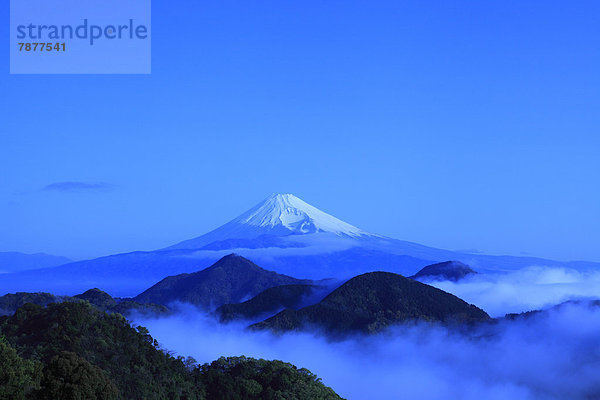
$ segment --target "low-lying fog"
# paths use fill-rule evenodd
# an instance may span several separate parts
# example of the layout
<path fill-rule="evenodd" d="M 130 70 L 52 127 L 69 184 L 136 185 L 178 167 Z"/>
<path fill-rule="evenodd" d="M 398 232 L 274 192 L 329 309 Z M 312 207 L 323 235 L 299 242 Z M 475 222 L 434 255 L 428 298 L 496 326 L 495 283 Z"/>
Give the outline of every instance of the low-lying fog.
<path fill-rule="evenodd" d="M 558 304 L 571 299 L 580 298 L 600 298 L 600 271 L 594 272 L 580 272 L 572 269 L 560 268 L 552 268 L 535 266 L 503 274 L 481 274 L 473 275 L 458 282 L 445 281 L 441 282 L 427 282 L 432 285 L 457 296 L 469 303 L 474 304 L 483 309 L 493 317 L 503 316 L 507 313 L 516 313 L 539 309 Z"/>
<path fill-rule="evenodd" d="M 243 355 L 268 359 L 280 359 L 311 370 L 343 397 L 350 399 L 579 399 L 600 398 L 600 309 L 581 305 L 568 305 L 527 319 L 504 321 L 477 329 L 475 333 L 467 335 L 428 325 L 400 326 L 380 335 L 368 337 L 357 336 L 340 342 L 332 342 L 316 333 L 296 333 L 277 336 L 267 332 L 249 332 L 242 323 L 222 325 L 206 314 L 189 307 L 181 307 L 175 316 L 159 319 L 134 318 L 135 322 L 147 327 L 164 348 L 185 356 L 191 355 L 199 362 L 209 362 L 221 356 Z M 510 312 L 524 311 L 583 296 L 598 296 L 600 289 L 598 274 L 584 274 L 558 269 L 533 268 L 501 276 L 479 276 L 461 283 L 440 282 L 435 285 L 485 309 L 494 316 Z"/>

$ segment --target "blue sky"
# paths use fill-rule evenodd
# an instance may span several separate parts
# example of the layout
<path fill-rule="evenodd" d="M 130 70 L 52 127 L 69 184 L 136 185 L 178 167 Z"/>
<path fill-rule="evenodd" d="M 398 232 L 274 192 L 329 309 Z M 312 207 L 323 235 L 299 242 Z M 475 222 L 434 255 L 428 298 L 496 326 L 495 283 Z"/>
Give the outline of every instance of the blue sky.
<path fill-rule="evenodd" d="M 284 2 L 200 1 L 183 4 L 154 0 L 152 7 L 152 75 L 8 75 L 8 23 L 1 29 L 0 82 L 0 251 L 48 252 L 77 258 L 162 247 L 203 233 L 231 219 L 273 192 L 291 192 L 321 209 L 362 228 L 393 237 L 449 249 L 475 249 L 496 254 L 531 254 L 550 258 L 600 260 L 600 73 L 600 3 L 593 1 L 519 1 L 485 2 L 461 1 L 320 1 Z M 8 22 L 8 4 L 2 5 L 0 18 Z"/>

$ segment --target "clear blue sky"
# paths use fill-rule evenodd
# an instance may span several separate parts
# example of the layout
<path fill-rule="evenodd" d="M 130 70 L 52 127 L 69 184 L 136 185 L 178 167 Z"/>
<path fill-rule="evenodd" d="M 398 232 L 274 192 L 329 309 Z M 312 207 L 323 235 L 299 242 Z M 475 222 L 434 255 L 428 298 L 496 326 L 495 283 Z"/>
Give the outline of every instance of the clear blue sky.
<path fill-rule="evenodd" d="M 206 232 L 234 217 L 273 192 L 289 192 L 330 213 L 364 229 L 402 239 L 448 249 L 476 249 L 490 253 L 529 254 L 559 259 L 600 259 L 600 2 L 594 1 L 259 1 L 153 1 L 152 75 L 122 75 L 8 75 L 8 23 L 2 25 L 0 40 L 0 221 L 0 251 L 48 252 L 79 258 L 127 251 L 159 248 Z M 58 182 L 104 183 L 87 187 L 44 187 Z M 0 20 L 8 22 L 8 2 L 2 3 Z"/>

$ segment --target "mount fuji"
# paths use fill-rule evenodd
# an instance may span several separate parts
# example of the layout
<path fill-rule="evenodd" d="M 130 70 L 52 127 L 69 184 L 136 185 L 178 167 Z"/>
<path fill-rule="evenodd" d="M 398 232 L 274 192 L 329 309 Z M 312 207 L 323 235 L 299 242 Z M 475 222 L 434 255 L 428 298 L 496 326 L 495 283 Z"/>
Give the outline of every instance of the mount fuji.
<path fill-rule="evenodd" d="M 230 240 L 233 245 L 235 239 L 242 240 L 275 237 L 285 237 L 291 235 L 302 235 L 320 233 L 331 234 L 340 238 L 355 239 L 363 239 L 380 236 L 366 232 L 356 227 L 338 219 L 316 208 L 291 194 L 274 194 L 233 220 L 218 228 L 204 235 L 184 241 L 169 247 L 166 249 L 199 249 L 208 245 Z"/>
<path fill-rule="evenodd" d="M 301 279 L 348 278 L 363 273 L 382 270 L 410 276 L 429 264 L 451 260 L 463 262 L 480 272 L 500 272 L 535 265 L 568 267 L 578 269 L 599 268 L 600 264 L 583 262 L 560 262 L 529 257 L 495 256 L 454 252 L 390 238 L 367 232 L 320 210 L 291 194 L 274 194 L 233 220 L 206 234 L 154 251 L 134 252 L 69 263 L 61 266 L 4 274 L 0 283 L 0 294 L 17 291 L 46 291 L 68 295 L 81 292 L 92 287 L 100 287 L 116 296 L 133 296 L 167 276 L 198 271 L 206 268 L 225 255 L 236 253 L 264 268 Z"/>

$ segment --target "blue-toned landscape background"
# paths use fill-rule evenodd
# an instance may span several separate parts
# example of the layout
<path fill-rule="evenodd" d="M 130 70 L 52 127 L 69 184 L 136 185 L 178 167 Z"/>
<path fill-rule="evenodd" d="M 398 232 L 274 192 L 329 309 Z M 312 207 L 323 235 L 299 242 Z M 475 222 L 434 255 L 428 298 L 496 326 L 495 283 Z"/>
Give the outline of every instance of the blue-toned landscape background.
<path fill-rule="evenodd" d="M 68 383 L 81 398 L 220 398 L 380 399 L 451 399 L 586 400 L 599 398 L 600 333 L 600 3 L 592 1 L 417 2 L 373 1 L 190 1 L 177 3 L 154 0 L 152 7 L 152 73 L 148 75 L 9 75 L 9 5 L 1 5 L 0 53 L 0 366 L 0 398 L 66 398 L 61 385 Z M 286 378 L 268 382 L 270 368 L 283 368 Z M 73 365 L 88 371 L 83 382 L 70 382 L 82 375 L 68 372 Z M 228 358 L 241 356 L 294 364 Z M 322 381 L 296 368 L 307 368 Z"/>

